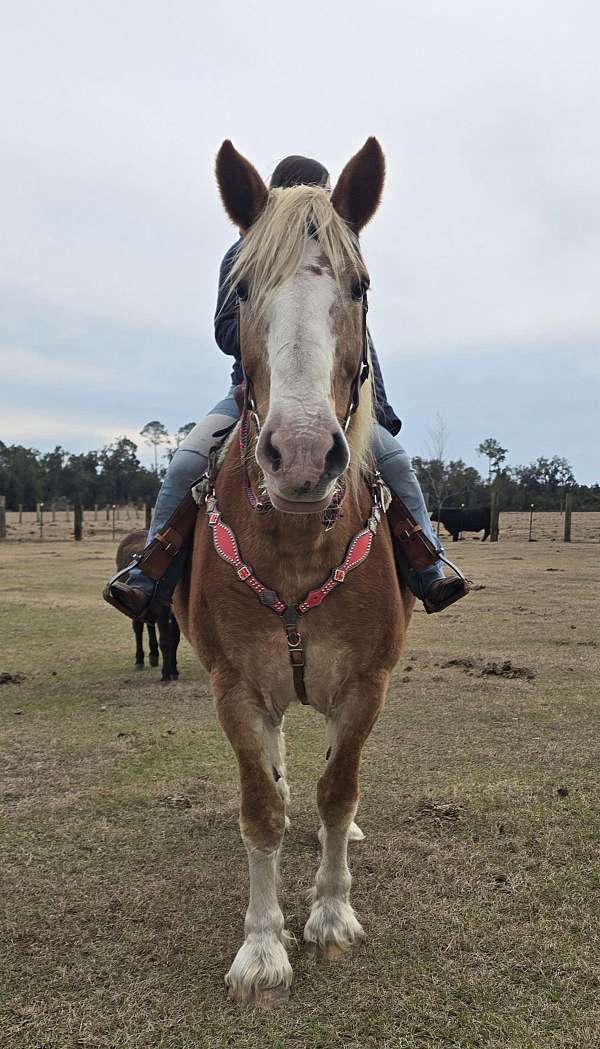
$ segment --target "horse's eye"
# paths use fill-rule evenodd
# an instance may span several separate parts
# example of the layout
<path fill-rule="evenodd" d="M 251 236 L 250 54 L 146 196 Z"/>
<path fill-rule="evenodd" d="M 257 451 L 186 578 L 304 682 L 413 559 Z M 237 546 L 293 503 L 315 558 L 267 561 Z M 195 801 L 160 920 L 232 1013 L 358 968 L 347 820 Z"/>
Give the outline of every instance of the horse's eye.
<path fill-rule="evenodd" d="M 236 289 L 236 294 L 239 300 L 243 302 L 247 302 L 249 291 L 247 283 L 242 281 L 237 284 Z"/>
<path fill-rule="evenodd" d="M 368 288 L 368 283 L 366 280 L 362 281 L 357 279 L 352 283 L 351 291 L 352 297 L 357 302 L 362 300 L 365 292 Z"/>

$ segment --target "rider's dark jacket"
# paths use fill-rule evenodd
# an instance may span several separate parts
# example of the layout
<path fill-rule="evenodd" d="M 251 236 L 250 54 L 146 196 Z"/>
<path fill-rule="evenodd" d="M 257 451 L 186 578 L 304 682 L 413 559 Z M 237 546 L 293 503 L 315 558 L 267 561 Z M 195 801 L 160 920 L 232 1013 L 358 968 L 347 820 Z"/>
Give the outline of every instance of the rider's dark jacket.
<path fill-rule="evenodd" d="M 218 295 L 215 317 L 215 335 L 216 341 L 221 350 L 235 359 L 231 378 L 233 386 L 243 382 L 243 373 L 241 364 L 238 322 L 238 301 L 235 295 L 228 295 L 228 277 L 241 241 L 240 239 L 226 253 L 220 267 Z M 393 435 L 397 434 L 401 427 L 401 422 L 387 400 L 382 374 L 374 346 L 369 334 L 370 344 L 375 412 L 378 422 Z"/>

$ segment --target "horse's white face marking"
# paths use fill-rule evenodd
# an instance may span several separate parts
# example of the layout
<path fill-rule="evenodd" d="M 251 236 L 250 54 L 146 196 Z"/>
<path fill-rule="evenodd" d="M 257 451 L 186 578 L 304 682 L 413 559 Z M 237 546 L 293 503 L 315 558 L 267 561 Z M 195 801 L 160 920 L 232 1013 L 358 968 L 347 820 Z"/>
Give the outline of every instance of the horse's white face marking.
<path fill-rule="evenodd" d="M 338 291 L 335 281 L 328 270 L 319 265 L 320 252 L 318 244 L 308 238 L 302 267 L 276 291 L 266 313 L 267 329 L 267 348 L 270 370 L 270 402 L 285 416 L 292 416 L 307 427 L 331 407 L 332 370 L 335 356 L 335 335 L 332 311 Z"/>

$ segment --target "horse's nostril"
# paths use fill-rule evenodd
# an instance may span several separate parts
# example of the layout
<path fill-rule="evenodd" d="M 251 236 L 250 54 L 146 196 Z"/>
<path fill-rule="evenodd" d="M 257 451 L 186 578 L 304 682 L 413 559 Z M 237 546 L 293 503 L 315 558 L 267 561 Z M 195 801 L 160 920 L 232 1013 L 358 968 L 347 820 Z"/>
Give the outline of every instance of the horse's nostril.
<path fill-rule="evenodd" d="M 281 454 L 272 442 L 271 435 L 270 433 L 266 434 L 265 447 L 265 453 L 268 459 L 272 471 L 277 472 L 281 466 Z"/>
<path fill-rule="evenodd" d="M 342 434 L 339 430 L 332 433 L 332 445 L 326 457 L 325 464 L 325 471 L 331 475 L 339 475 L 347 467 L 349 459 L 348 447 Z"/>

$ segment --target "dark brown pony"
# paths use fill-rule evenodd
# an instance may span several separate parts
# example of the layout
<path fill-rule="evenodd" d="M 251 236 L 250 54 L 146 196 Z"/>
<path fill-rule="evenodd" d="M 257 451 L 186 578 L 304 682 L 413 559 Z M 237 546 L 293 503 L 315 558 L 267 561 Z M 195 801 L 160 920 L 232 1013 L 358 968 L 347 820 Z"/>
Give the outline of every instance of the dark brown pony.
<path fill-rule="evenodd" d="M 288 800 L 282 726 L 285 709 L 298 698 L 300 666 L 291 674 L 295 634 L 284 631 L 275 600 L 292 608 L 329 578 L 327 598 L 300 620 L 306 699 L 327 720 L 327 762 L 317 788 L 322 854 L 304 937 L 308 945 L 332 956 L 351 948 L 364 934 L 349 900 L 348 839 L 363 837 L 354 820 L 358 804 L 360 752 L 384 704 L 391 672 L 398 659 L 414 599 L 398 587 L 390 533 L 384 516 L 367 559 L 348 575 L 332 573 L 373 512 L 372 492 L 367 482 L 372 411 L 370 383 L 363 384 L 358 408 L 349 418 L 361 376 L 365 339 L 364 294 L 369 279 L 355 239 L 378 206 L 384 180 L 384 158 L 378 142 L 371 138 L 345 168 L 331 196 L 322 188 L 303 186 L 269 192 L 255 169 L 226 140 L 217 157 L 216 174 L 224 205 L 234 224 L 246 232 L 232 276 L 232 294 L 239 295 L 241 352 L 249 390 L 245 422 L 253 420 L 248 454 L 241 463 L 237 433 L 225 449 L 213 496 L 198 516 L 191 568 L 176 596 L 177 619 L 210 676 L 218 718 L 238 758 L 241 790 L 240 825 L 250 867 L 250 898 L 245 923 L 245 938 L 225 979 L 235 999 L 268 1005 L 288 995 L 292 979 L 282 913 L 277 896 L 278 859 L 286 825 Z M 219 523 L 227 523 L 237 539 L 242 564 L 215 549 Z M 268 588 L 260 605 L 253 579 Z"/>
<path fill-rule="evenodd" d="M 151 667 L 157 667 L 159 662 L 159 646 L 162 657 L 161 680 L 166 682 L 179 679 L 179 672 L 177 666 L 177 651 L 180 638 L 180 633 L 176 618 L 170 611 L 164 610 L 157 619 L 158 635 L 158 643 L 155 624 L 147 624 L 149 648 L 149 662 Z M 142 552 L 146 544 L 147 530 L 134 530 L 122 539 L 118 547 L 116 557 L 117 570 L 121 571 L 131 564 L 134 556 Z M 141 671 L 144 667 L 144 650 L 143 646 L 144 624 L 135 620 L 132 624 L 136 643 L 135 668 Z"/>

